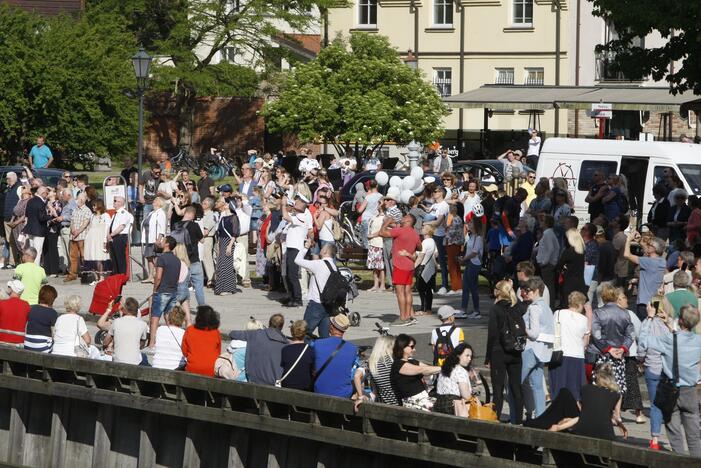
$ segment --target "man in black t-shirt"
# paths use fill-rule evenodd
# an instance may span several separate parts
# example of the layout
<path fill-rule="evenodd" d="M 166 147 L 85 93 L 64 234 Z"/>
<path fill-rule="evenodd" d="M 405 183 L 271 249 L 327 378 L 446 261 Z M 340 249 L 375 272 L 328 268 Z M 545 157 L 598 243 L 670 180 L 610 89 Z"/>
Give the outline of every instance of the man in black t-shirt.
<path fill-rule="evenodd" d="M 604 213 L 603 197 L 609 193 L 609 188 L 605 182 L 605 176 L 602 171 L 596 170 L 592 177 L 592 186 L 585 200 L 589 204 L 588 211 L 590 215 L 590 222 L 592 222 L 595 218 Z"/>
<path fill-rule="evenodd" d="M 153 288 L 153 295 L 151 307 L 149 348 L 155 346 L 156 333 L 160 319 L 163 313 L 167 313 L 177 304 L 177 293 L 181 262 L 172 252 L 176 245 L 175 239 L 168 235 L 163 242 L 163 253 L 158 258 L 156 262 L 156 270 Z"/>
<path fill-rule="evenodd" d="M 205 197 L 214 195 L 214 191 L 211 189 L 214 187 L 214 183 L 208 175 L 206 168 L 202 167 L 199 169 L 199 173 L 200 179 L 196 182 L 197 190 L 200 195 L 201 199 L 204 199 Z"/>
<path fill-rule="evenodd" d="M 186 247 L 190 264 L 189 268 L 190 276 L 190 281 L 194 288 L 198 306 L 205 305 L 204 286 L 204 273 L 198 250 L 198 245 L 204 236 L 199 225 L 195 222 L 196 210 L 195 206 L 188 206 L 184 212 L 182 222 L 184 228 L 188 231 L 190 242 Z M 177 298 L 182 300 L 184 298 Z"/>
<path fill-rule="evenodd" d="M 160 167 L 157 163 L 153 163 L 148 171 L 144 172 L 139 183 L 139 201 L 143 206 L 143 210 L 142 219 L 145 219 L 153 210 L 153 202 L 157 195 L 157 190 L 161 180 L 162 171 Z"/>

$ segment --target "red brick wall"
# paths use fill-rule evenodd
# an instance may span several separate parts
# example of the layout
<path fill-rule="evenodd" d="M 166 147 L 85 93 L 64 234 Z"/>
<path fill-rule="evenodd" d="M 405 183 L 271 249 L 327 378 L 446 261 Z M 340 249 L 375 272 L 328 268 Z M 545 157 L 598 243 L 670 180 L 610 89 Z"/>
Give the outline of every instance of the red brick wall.
<path fill-rule="evenodd" d="M 5 3 L 16 6 L 28 11 L 35 11 L 44 15 L 55 15 L 61 13 L 80 13 L 84 8 L 83 0 L 1 0 Z"/>
<path fill-rule="evenodd" d="M 264 102 L 262 99 L 236 98 L 216 98 L 207 97 L 197 99 L 193 117 L 191 154 L 198 155 L 209 151 L 210 147 L 225 148 L 231 156 L 245 154 L 246 150 L 253 148 L 264 149 L 264 120 L 257 114 Z M 147 107 L 150 113 L 150 118 L 146 125 L 145 134 L 145 156 L 152 159 L 164 152 L 173 153 L 178 144 L 178 116 L 172 99 L 167 94 L 148 101 Z"/>

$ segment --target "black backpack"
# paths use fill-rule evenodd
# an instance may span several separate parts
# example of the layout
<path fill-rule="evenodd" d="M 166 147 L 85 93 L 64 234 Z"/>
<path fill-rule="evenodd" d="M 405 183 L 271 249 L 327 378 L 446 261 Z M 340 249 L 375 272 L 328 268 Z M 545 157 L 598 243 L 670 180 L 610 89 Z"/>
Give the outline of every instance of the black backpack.
<path fill-rule="evenodd" d="M 505 311 L 504 318 L 504 322 L 500 332 L 500 340 L 504 351 L 511 353 L 521 353 L 525 348 L 527 337 L 525 323 L 518 307 L 510 307 Z"/>
<path fill-rule="evenodd" d="M 326 260 L 323 260 L 329 270 L 330 274 L 324 287 L 320 292 L 320 299 L 323 306 L 332 309 L 333 314 L 337 313 L 337 309 L 345 304 L 347 296 L 351 291 L 351 287 L 347 281 L 338 270 L 334 270 Z M 318 280 L 315 278 L 317 282 L 317 287 L 319 288 Z"/>
<path fill-rule="evenodd" d="M 436 342 L 434 346 L 434 354 L 433 365 L 436 366 L 436 365 L 440 366 L 444 361 L 452 352 L 454 348 L 451 338 L 452 333 L 456 330 L 456 326 L 452 325 L 449 330 L 445 331 L 439 327 L 435 329 L 437 336 Z"/>
<path fill-rule="evenodd" d="M 189 221 L 183 221 L 176 223 L 169 235 L 171 237 L 175 240 L 177 244 L 184 244 L 188 247 L 191 243 L 191 239 L 190 234 L 186 226 Z"/>

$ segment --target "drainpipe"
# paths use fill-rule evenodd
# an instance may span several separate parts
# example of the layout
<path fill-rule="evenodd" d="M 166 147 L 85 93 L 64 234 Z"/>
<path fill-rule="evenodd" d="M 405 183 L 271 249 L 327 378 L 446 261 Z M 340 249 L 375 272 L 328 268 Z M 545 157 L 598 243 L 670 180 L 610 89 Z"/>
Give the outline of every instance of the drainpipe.
<path fill-rule="evenodd" d="M 560 0 L 555 0 L 556 15 L 555 48 L 555 85 L 560 86 L 560 58 L 561 54 L 560 45 L 561 13 L 561 7 Z M 554 132 L 556 137 L 559 136 L 559 108 L 555 107 L 555 119 Z"/>
<path fill-rule="evenodd" d="M 417 61 L 417 68 L 418 70 L 419 48 L 419 21 L 418 8 L 415 3 L 415 0 L 411 0 L 410 7 L 410 12 L 414 14 L 414 53 L 416 57 Z"/>
<path fill-rule="evenodd" d="M 458 2 L 457 3 L 460 15 L 460 35 L 459 70 L 459 93 L 464 93 L 464 79 L 465 37 L 465 7 Z M 459 120 L 457 132 L 458 154 L 458 159 L 463 159 L 463 140 L 464 110 L 461 106 L 459 110 Z"/>
<path fill-rule="evenodd" d="M 579 86 L 580 82 L 580 40 L 581 18 L 581 0 L 577 0 L 576 7 L 576 34 L 575 57 L 575 86 Z M 576 109 L 574 119 L 574 137 L 578 139 L 579 123 L 579 109 Z"/>

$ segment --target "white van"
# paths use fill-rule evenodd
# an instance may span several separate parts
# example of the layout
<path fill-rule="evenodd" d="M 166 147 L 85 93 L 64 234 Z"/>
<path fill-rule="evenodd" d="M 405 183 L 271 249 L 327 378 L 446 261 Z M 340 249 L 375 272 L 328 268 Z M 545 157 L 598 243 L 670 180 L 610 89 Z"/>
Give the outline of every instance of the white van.
<path fill-rule="evenodd" d="M 701 145 L 684 143 L 557 138 L 548 138 L 544 143 L 541 151 L 537 169 L 537 179 L 544 177 L 551 179 L 562 176 L 567 182 L 575 203 L 575 214 L 583 221 L 589 222 L 588 207 L 585 199 L 590 189 L 594 172 L 599 170 L 606 174 L 624 174 L 628 181 L 629 201 L 631 210 L 635 210 L 638 217 L 643 223 L 647 222 L 647 215 L 653 202 L 652 187 L 674 173 L 683 181 L 684 187 L 690 195 L 701 196 Z"/>

